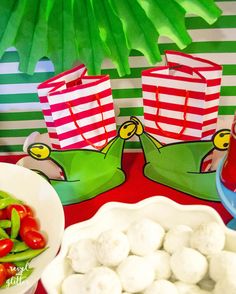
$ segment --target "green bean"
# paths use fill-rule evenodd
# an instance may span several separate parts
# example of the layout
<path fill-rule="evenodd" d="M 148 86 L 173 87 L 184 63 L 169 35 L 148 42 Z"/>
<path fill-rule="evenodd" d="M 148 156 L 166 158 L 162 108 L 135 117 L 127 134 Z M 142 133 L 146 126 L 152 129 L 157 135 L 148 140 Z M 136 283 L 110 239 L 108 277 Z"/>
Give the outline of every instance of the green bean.
<path fill-rule="evenodd" d="M 5 231 L 4 229 L 0 227 L 0 238 L 9 238 L 9 236 Z"/>
<path fill-rule="evenodd" d="M 9 220 L 0 220 L 0 227 L 3 228 L 10 228 L 11 226 L 11 221 Z"/>
<path fill-rule="evenodd" d="M 48 248 L 46 247 L 47 248 L 37 249 L 29 249 L 22 252 L 16 253 L 9 253 L 9 254 L 5 256 L 0 258 L 0 262 L 13 262 L 13 263 L 18 261 L 22 261 L 27 259 L 31 259 L 37 256 L 43 252 Z"/>
<path fill-rule="evenodd" d="M 23 204 L 25 203 L 23 201 L 16 198 L 11 194 L 7 192 L 0 190 L 0 202 L 5 199 L 8 199 L 8 201 L 12 200 L 14 203 Z"/>
<path fill-rule="evenodd" d="M 29 260 L 27 259 L 28 260 L 14 262 L 14 265 L 19 268 L 25 268 L 28 263 L 29 265 L 30 259 Z"/>
<path fill-rule="evenodd" d="M 3 198 L 12 198 L 14 197 L 10 194 L 4 191 L 0 190 L 0 197 Z"/>
<path fill-rule="evenodd" d="M 13 240 L 14 244 L 13 249 L 12 248 L 11 252 L 15 253 L 24 251 L 28 249 L 29 248 L 26 244 L 25 242 L 21 242 L 17 240 Z"/>
<path fill-rule="evenodd" d="M 13 238 L 13 239 L 17 237 L 19 232 L 20 226 L 20 217 L 16 209 L 14 208 L 13 207 L 11 214 L 11 225 L 12 223 L 11 230 L 11 238 Z"/>
<path fill-rule="evenodd" d="M 10 198 L 10 197 L 8 198 L 4 198 L 0 199 L 0 209 L 3 209 L 12 204 L 20 204 L 23 202 L 14 198 Z"/>
<path fill-rule="evenodd" d="M 4 284 L 0 287 L 0 289 L 8 288 L 12 286 L 15 286 L 20 284 L 26 279 L 30 276 L 33 271 L 33 268 L 28 268 L 28 269 L 18 273 L 14 276 L 6 280 Z"/>

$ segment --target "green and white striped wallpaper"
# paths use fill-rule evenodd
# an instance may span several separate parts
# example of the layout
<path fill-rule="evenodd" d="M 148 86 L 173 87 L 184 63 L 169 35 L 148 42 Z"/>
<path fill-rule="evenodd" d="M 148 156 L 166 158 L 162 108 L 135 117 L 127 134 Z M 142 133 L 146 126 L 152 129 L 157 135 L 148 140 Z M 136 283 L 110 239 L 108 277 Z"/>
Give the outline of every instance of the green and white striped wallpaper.
<path fill-rule="evenodd" d="M 31 76 L 18 72 L 18 54 L 13 48 L 9 48 L 0 61 L 0 157 L 19 155 L 23 154 L 22 146 L 25 139 L 28 135 L 34 131 L 38 131 L 41 133 L 47 132 L 37 94 L 37 86 L 38 84 L 54 75 L 52 63 L 48 60 L 44 59 L 38 62 L 34 75 Z M 201 57 L 206 58 L 222 65 L 223 65 L 223 75 L 219 113 L 219 120 L 218 127 L 230 127 L 234 113 L 236 109 L 236 1 L 217 1 L 217 5 L 223 10 L 223 13 L 216 23 L 210 26 L 202 19 L 193 15 L 186 16 L 186 26 L 193 40 L 193 42 L 183 51 Z M 142 120 L 143 111 L 142 104 L 141 77 L 141 71 L 146 68 L 151 67 L 143 56 L 138 52 L 132 52 L 129 60 L 131 68 L 131 75 L 120 78 L 112 63 L 108 60 L 103 63 L 103 73 L 108 73 L 111 78 L 112 89 L 117 117 L 118 126 L 132 115 L 138 116 Z M 170 40 L 163 37 L 159 39 L 159 47 L 162 53 L 167 49 L 179 50 L 177 46 Z M 126 143 L 126 151 L 138 151 L 140 146 L 138 141 L 135 137 Z M 164 63 L 164 60 L 159 65 Z"/>

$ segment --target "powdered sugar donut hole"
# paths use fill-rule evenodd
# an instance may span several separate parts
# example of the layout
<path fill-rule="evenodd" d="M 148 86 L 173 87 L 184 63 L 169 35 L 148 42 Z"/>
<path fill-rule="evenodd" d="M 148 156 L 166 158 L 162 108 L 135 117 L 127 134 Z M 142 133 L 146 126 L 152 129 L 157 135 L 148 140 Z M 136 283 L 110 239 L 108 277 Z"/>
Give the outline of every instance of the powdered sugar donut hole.
<path fill-rule="evenodd" d="M 177 225 L 169 230 L 166 234 L 164 240 L 163 246 L 165 250 L 171 254 L 172 254 L 179 249 L 183 247 L 190 247 L 190 241 L 191 235 L 193 231 L 189 226 L 183 225 Z"/>
<path fill-rule="evenodd" d="M 156 280 L 145 290 L 144 294 L 179 294 L 178 290 L 174 283 L 171 282 L 167 280 Z"/>
<path fill-rule="evenodd" d="M 107 267 L 101 266 L 100 267 L 96 267 L 91 270 L 84 275 L 84 281 L 81 290 L 77 293 L 86 294 L 121 294 L 122 292 L 122 288 L 119 277 L 118 276 L 113 270 Z"/>
<path fill-rule="evenodd" d="M 178 291 L 179 294 L 212 294 L 212 292 L 207 291 L 194 284 L 190 284 L 179 281 L 175 283 L 176 287 L 177 287 Z"/>
<path fill-rule="evenodd" d="M 84 277 L 84 275 L 82 274 L 72 274 L 68 276 L 63 280 L 61 287 L 61 290 L 62 294 L 80 293 L 81 288 L 82 288 Z"/>
<path fill-rule="evenodd" d="M 105 231 L 100 234 L 96 242 L 96 249 L 97 257 L 100 263 L 104 265 L 113 267 L 118 265 L 120 263 L 128 256 L 130 249 L 130 247 L 128 239 L 126 235 L 122 232 L 117 230 L 111 229 L 106 231 Z"/>
<path fill-rule="evenodd" d="M 71 245 L 67 257 L 69 261 L 74 272 L 81 273 L 85 273 L 92 269 L 93 268 L 99 265 L 99 260 L 98 262 L 95 246 L 95 241 L 91 239 L 82 239 L 77 242 Z"/>
<path fill-rule="evenodd" d="M 155 273 L 155 279 L 164 279 L 168 280 L 171 276 L 170 259 L 170 254 L 167 252 L 163 250 L 158 250 L 153 253 L 149 255 L 145 256 L 146 259 L 154 269 Z"/>
<path fill-rule="evenodd" d="M 177 251 L 171 256 L 170 261 L 171 270 L 172 270 L 177 279 L 183 282 L 194 284 L 198 283 L 206 275 L 208 268 L 208 263 L 206 257 L 196 250 L 191 248 L 183 247 Z"/>
<path fill-rule="evenodd" d="M 118 266 L 117 270 L 123 289 L 128 292 L 133 293 L 144 291 L 154 280 L 154 276 L 155 276 L 154 270 L 149 264 L 145 258 L 140 256 L 130 255 Z"/>
<path fill-rule="evenodd" d="M 199 226 L 193 233 L 191 237 L 191 247 L 198 250 L 199 251 L 203 254 L 208 255 L 214 254 L 219 252 L 224 249 L 225 243 L 225 234 L 223 229 L 221 225 L 215 222 L 207 222 L 209 223 L 204 223 Z"/>
<path fill-rule="evenodd" d="M 223 277 L 217 282 L 213 292 L 213 294 L 221 294 L 225 293 L 230 294 L 235 294 L 236 292 L 236 282 L 235 277 L 232 277 L 226 276 L 224 277 Z"/>
<path fill-rule="evenodd" d="M 235 275 L 236 271 L 236 253 L 224 250 L 214 255 L 212 255 L 209 259 L 209 276 L 216 282 L 224 276 L 228 276 Z"/>
<path fill-rule="evenodd" d="M 180 294 L 199 294 L 200 290 L 201 290 L 199 286 L 193 284 L 185 283 L 180 281 L 176 281 L 178 282 L 175 282 L 176 288 L 177 286 L 178 292 Z"/>
<path fill-rule="evenodd" d="M 163 241 L 165 233 L 164 229 L 161 225 L 154 221 L 150 219 L 146 218 L 141 218 L 143 219 L 138 220 L 130 225 L 127 231 L 127 235 L 130 245 L 131 252 L 134 254 L 142 256 L 148 255 L 156 250 L 161 248 Z"/>

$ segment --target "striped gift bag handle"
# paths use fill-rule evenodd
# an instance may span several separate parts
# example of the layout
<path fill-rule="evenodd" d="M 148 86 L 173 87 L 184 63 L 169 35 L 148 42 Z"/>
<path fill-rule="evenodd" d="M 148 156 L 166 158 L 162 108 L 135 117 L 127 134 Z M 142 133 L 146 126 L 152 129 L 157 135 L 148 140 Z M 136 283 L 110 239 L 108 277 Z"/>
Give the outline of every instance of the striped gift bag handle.
<path fill-rule="evenodd" d="M 74 113 L 72 107 L 73 107 L 72 103 L 68 101 L 69 102 L 66 102 L 67 105 L 72 118 L 75 125 L 84 141 L 86 141 L 89 145 L 98 150 L 99 150 L 106 146 L 108 142 L 108 135 L 107 131 L 105 127 L 105 124 L 103 125 L 104 131 L 106 137 L 105 139 L 105 143 L 99 146 L 97 146 L 94 144 L 88 139 L 87 139 L 81 131 L 81 129 L 77 121 Z M 98 103 L 101 114 L 102 120 L 103 123 L 104 121 L 104 117 L 101 104 L 100 99 L 98 94 L 95 94 L 95 97 Z"/>
<path fill-rule="evenodd" d="M 186 116 L 187 116 L 187 112 L 189 96 L 189 93 L 186 89 L 186 94 L 185 98 L 183 116 L 183 125 L 179 133 L 177 134 L 162 129 L 162 128 L 158 122 L 158 118 L 160 109 L 160 102 L 159 100 L 160 90 L 158 86 L 156 89 L 156 108 L 157 106 L 156 118 L 155 123 L 157 127 L 161 132 L 164 136 L 175 139 L 179 139 L 182 135 L 186 129 L 187 126 L 186 125 L 187 121 Z"/>

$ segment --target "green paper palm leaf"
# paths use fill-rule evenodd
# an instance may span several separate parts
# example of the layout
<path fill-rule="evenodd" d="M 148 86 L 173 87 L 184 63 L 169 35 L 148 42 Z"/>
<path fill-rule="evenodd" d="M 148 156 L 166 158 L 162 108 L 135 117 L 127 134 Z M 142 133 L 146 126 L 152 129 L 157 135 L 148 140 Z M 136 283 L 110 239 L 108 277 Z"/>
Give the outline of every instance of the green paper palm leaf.
<path fill-rule="evenodd" d="M 120 1 L 113 0 L 112 3 L 115 9 L 123 24 L 125 33 L 128 41 L 128 45 L 130 49 L 134 49 L 138 50 L 144 54 L 147 58 L 149 63 L 153 64 L 161 60 L 161 57 L 157 42 L 150 42 L 150 40 L 158 40 L 159 35 L 155 28 L 153 24 L 147 16 L 145 12 L 136 0 L 118 0 Z"/>
<path fill-rule="evenodd" d="M 49 2 L 53 3 L 49 16 L 48 21 L 48 30 L 47 34 L 48 48 L 47 56 L 51 59 L 55 66 L 56 72 L 60 72 L 68 69 L 72 66 L 78 61 L 79 55 L 77 51 L 75 40 L 75 27 L 73 23 L 73 5 L 72 0 L 52 0 Z"/>
<path fill-rule="evenodd" d="M 0 20 L 0 40 L 7 37 L 6 36 L 7 34 L 5 36 L 3 35 L 7 32 L 6 31 L 8 25 L 8 22 L 10 22 L 11 13 L 14 8 L 15 4 L 16 6 L 16 1 L 14 0 L 2 0 L 0 4 L 1 9 L 0 11 L 1 15 Z M 2 47 L 2 44 L 0 44 L 0 47 Z M 9 35 L 8 37 L 10 37 Z"/>
<path fill-rule="evenodd" d="M 0 3 L 0 20 L 1 18 L 0 27 L 0 56 L 2 56 L 4 52 L 8 47 L 13 46 L 14 46 L 15 42 L 15 37 L 19 34 L 24 32 L 19 31 L 19 29 L 24 13 L 26 6 L 26 4 L 27 0 L 16 1 L 8 0 L 1 0 Z"/>
<path fill-rule="evenodd" d="M 29 74 L 33 74 L 34 72 L 35 65 L 40 58 L 44 57 L 47 53 L 47 41 L 45 37 L 47 30 L 48 25 L 46 15 L 47 4 L 47 0 L 29 0 L 29 5 L 26 5 L 19 29 L 19 32 L 24 32 L 24 37 L 20 33 L 16 35 L 15 40 L 13 44 L 18 50 L 19 55 L 20 59 L 20 70 Z"/>
<path fill-rule="evenodd" d="M 129 53 L 129 49 L 127 45 L 126 39 L 121 20 L 114 12 L 109 2 L 110 1 L 98 0 L 94 0 L 93 5 L 95 14 L 97 17 L 101 36 L 104 46 L 106 54 L 113 62 L 116 65 L 119 75 L 122 76 L 126 74 L 130 74 L 130 70 L 128 60 Z"/>
<path fill-rule="evenodd" d="M 185 16 L 185 10 L 181 7 L 173 0 L 158 0 L 160 1 L 152 0 L 138 0 L 143 6 L 147 14 L 152 21 L 156 28 L 156 29 L 161 36 L 165 36 L 170 38 L 176 43 L 178 47 L 182 49 L 191 43 L 191 38 L 188 34 L 185 25 L 184 14 Z"/>
<path fill-rule="evenodd" d="M 8 47 L 15 46 L 19 53 L 20 61 L 20 70 L 29 74 L 33 74 L 36 63 L 43 57 L 47 57 L 52 60 L 56 73 L 60 72 L 72 67 L 77 63 L 85 63 L 89 74 L 100 74 L 103 58 L 109 58 L 115 65 L 120 76 L 130 73 L 128 58 L 131 48 L 142 52 L 151 65 L 161 60 L 157 42 L 159 36 L 166 36 L 174 41 L 180 49 L 185 48 L 192 41 L 185 27 L 185 14 L 190 13 L 199 15 L 210 24 L 217 20 L 221 13 L 220 9 L 216 6 L 213 0 L 94 0 L 0 0 L 0 58 Z"/>
<path fill-rule="evenodd" d="M 215 5 L 214 0 L 209 0 L 205 1 L 201 0 L 175 0 L 176 2 L 184 8 L 186 12 L 198 15 L 204 19 L 210 24 L 213 24 L 221 14 L 221 10 Z"/>
<path fill-rule="evenodd" d="M 76 35 L 76 38 L 75 38 L 80 59 L 80 61 L 86 65 L 89 74 L 100 74 L 101 66 L 104 57 L 104 53 L 102 41 L 99 33 L 98 24 L 91 5 L 90 1 L 76 0 L 74 6 L 74 23 Z"/>

